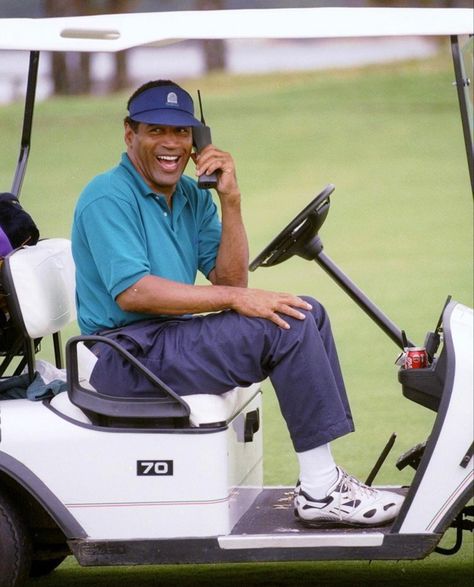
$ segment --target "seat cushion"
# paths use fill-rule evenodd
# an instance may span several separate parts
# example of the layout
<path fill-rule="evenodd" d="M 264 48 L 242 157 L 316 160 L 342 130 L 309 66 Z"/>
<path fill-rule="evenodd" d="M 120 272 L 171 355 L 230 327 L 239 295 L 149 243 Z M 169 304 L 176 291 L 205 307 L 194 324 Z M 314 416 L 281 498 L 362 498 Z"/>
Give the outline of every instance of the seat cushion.
<path fill-rule="evenodd" d="M 245 388 L 237 387 L 221 395 L 199 394 L 188 395 L 183 398 L 188 404 L 190 408 L 190 422 L 193 427 L 206 426 L 227 422 L 245 406 L 259 391 L 260 385 L 257 383 Z M 82 410 L 71 402 L 67 393 L 60 393 L 51 399 L 50 405 L 59 412 L 75 421 L 87 424 L 91 424 L 90 420 Z M 93 389 L 89 385 L 88 389 Z M 80 385 L 84 384 L 83 380 Z"/>
<path fill-rule="evenodd" d="M 195 427 L 224 422 L 228 421 L 246 405 L 258 392 L 260 388 L 260 383 L 255 383 L 248 387 L 237 387 L 221 395 L 201 394 L 195 394 L 182 397 L 188 404 L 191 410 L 190 417 L 191 424 Z"/>
<path fill-rule="evenodd" d="M 206 425 L 227 422 L 238 412 L 255 396 L 261 386 L 257 383 L 247 387 L 237 387 L 221 395 L 203 394 L 199 393 L 182 397 L 190 407 L 190 419 L 191 425 L 196 427 Z M 90 390 L 95 389 L 89 384 L 89 379 L 98 357 L 82 343 L 77 344 L 79 379 L 82 386 Z"/>

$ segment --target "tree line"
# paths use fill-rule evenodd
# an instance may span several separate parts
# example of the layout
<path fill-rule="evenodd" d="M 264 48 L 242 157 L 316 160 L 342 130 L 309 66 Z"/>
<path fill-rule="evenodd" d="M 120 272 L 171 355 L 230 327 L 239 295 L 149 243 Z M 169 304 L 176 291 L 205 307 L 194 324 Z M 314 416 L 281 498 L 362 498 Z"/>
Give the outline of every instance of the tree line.
<path fill-rule="evenodd" d="M 51 57 L 52 71 L 53 93 L 57 95 L 67 95 L 87 93 L 93 91 L 93 82 L 91 72 L 91 53 L 81 53 L 53 52 Z M 81 16 L 99 14 L 113 14 L 135 12 L 140 8 L 140 0 L 44 0 L 44 11 L 46 17 Z M 111 76 L 106 82 L 106 92 L 114 92 L 130 87 L 130 82 L 127 61 L 128 51 L 121 51 L 112 55 L 113 63 L 113 70 Z M 224 41 L 219 40 L 204 40 L 200 42 L 206 72 L 226 69 L 226 54 Z M 224 9 L 225 0 L 195 0 L 193 8 L 197 10 Z"/>

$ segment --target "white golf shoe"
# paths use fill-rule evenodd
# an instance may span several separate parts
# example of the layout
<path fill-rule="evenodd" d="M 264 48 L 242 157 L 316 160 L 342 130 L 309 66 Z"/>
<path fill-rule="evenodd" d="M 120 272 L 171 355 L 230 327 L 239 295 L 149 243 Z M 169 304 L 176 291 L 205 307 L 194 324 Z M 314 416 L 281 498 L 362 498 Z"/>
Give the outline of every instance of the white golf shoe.
<path fill-rule="evenodd" d="M 402 495 L 388 491 L 375 489 L 363 484 L 338 467 L 338 478 L 325 497 L 321 499 L 315 499 L 302 490 L 300 485 L 296 485 L 294 503 L 296 516 L 303 524 L 311 526 L 378 526 L 387 524 L 397 516 L 404 499 Z"/>

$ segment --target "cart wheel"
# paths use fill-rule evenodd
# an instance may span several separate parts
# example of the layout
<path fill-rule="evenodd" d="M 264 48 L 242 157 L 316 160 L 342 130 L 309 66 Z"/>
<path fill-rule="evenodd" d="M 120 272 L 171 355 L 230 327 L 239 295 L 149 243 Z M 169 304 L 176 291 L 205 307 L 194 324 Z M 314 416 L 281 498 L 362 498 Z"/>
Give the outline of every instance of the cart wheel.
<path fill-rule="evenodd" d="M 41 560 L 33 560 L 31 564 L 30 573 L 30 577 L 39 577 L 47 575 L 55 569 L 65 560 L 66 556 L 62 556 L 53 559 Z"/>
<path fill-rule="evenodd" d="M 31 541 L 27 526 L 15 507 L 5 494 L 0 493 L 0 587 L 19 587 L 23 585 L 27 579 L 29 574 L 31 561 Z"/>

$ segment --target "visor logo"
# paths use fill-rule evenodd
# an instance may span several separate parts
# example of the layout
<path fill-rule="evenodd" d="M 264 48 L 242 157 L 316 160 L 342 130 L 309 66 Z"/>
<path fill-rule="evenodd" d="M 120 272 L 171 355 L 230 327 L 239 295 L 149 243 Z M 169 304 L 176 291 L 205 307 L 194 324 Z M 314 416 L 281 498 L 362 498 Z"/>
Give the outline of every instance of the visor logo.
<path fill-rule="evenodd" d="M 176 93 L 175 92 L 171 92 L 167 94 L 166 104 L 173 105 L 178 105 L 178 98 Z"/>

